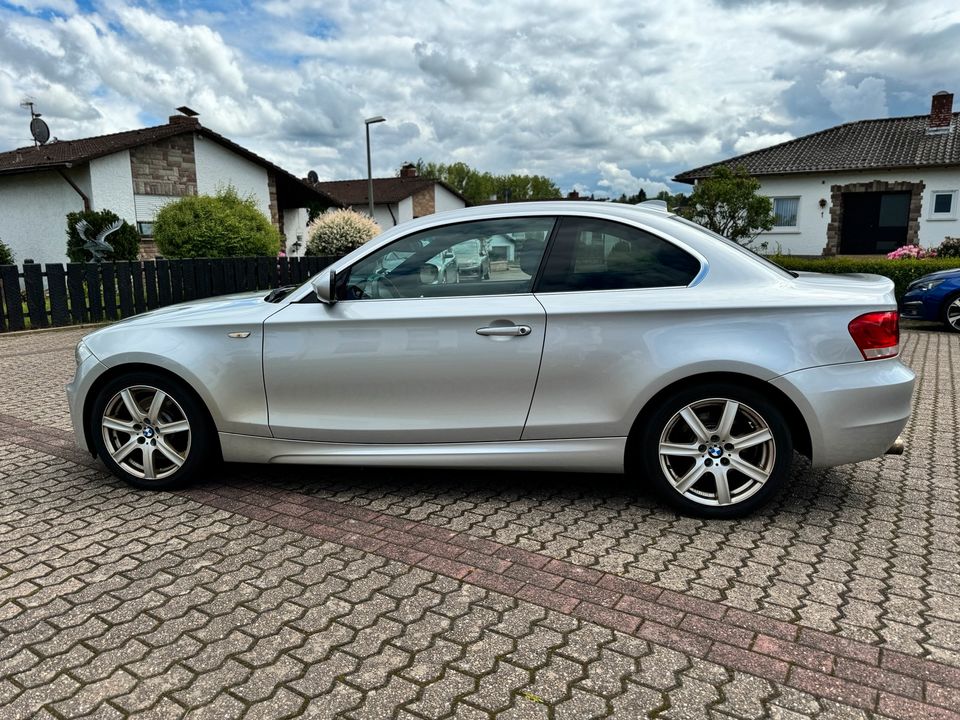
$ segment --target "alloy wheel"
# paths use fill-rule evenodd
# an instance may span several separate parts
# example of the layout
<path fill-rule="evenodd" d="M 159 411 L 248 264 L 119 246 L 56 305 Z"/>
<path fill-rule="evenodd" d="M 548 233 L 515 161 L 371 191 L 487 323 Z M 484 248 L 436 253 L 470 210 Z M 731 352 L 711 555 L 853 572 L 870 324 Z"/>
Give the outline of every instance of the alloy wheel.
<path fill-rule="evenodd" d="M 658 450 L 661 469 L 675 491 L 689 500 L 706 506 L 728 506 L 742 502 L 757 493 L 772 475 L 776 460 L 776 443 L 770 426 L 760 414 L 746 404 L 725 398 L 710 398 L 690 403 L 672 416 L 661 433 Z"/>
<path fill-rule="evenodd" d="M 957 331 L 960 331 L 960 297 L 956 297 L 946 308 L 945 317 L 947 322 L 951 328 Z"/>
<path fill-rule="evenodd" d="M 189 454 L 192 434 L 189 420 L 179 403 L 166 392 L 148 385 L 137 385 L 125 388 L 114 395 L 106 405 L 101 420 L 102 435 L 107 450 L 114 462 L 133 477 L 149 480 L 160 480 L 171 476 L 182 467 Z"/>

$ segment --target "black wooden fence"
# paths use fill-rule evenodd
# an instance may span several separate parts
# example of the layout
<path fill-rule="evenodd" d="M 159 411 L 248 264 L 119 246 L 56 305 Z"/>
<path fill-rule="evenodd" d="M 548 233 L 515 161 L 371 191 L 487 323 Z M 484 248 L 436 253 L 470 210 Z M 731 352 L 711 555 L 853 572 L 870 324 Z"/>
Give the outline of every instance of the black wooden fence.
<path fill-rule="evenodd" d="M 33 264 L 0 266 L 0 332 L 117 320 L 149 310 L 189 300 L 237 292 L 264 290 L 302 282 L 334 261 L 335 257 L 312 256 L 301 258 L 248 257 L 244 258 L 161 260 L 129 262 L 53 264 Z"/>

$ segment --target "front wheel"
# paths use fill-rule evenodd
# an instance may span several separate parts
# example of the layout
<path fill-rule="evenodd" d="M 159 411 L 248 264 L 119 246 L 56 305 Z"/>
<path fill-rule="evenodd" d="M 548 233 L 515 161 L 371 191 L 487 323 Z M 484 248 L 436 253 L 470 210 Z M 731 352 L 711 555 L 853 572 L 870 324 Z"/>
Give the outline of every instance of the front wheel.
<path fill-rule="evenodd" d="M 943 305 L 942 317 L 943 321 L 948 330 L 955 332 L 960 332 L 960 294 L 950 298 Z"/>
<path fill-rule="evenodd" d="M 651 415 L 635 440 L 634 451 L 639 466 L 662 498 L 685 513 L 714 518 L 732 518 L 746 515 L 769 501 L 786 483 L 792 458 L 792 444 L 788 427 L 780 410 L 758 392 L 740 386 L 720 383 L 699 386 L 680 391 L 667 398 Z"/>
<path fill-rule="evenodd" d="M 209 458 L 215 445 L 214 436 L 204 409 L 198 400 L 181 383 L 161 375 L 147 372 L 125 374 L 110 381 L 102 388 L 95 399 L 90 418 L 92 435 L 97 454 L 116 476 L 139 488 L 148 489 L 172 489 L 193 480 Z"/>

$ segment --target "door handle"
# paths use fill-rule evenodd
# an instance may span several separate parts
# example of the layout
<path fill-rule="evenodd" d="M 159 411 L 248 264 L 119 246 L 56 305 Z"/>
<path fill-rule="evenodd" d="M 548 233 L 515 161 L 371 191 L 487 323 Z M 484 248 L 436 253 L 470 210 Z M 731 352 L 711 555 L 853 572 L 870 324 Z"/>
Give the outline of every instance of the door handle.
<path fill-rule="evenodd" d="M 512 325 L 508 326 L 497 326 L 481 327 L 476 330 L 477 334 L 483 336 L 526 336 L 532 333 L 530 326 L 524 325 Z"/>

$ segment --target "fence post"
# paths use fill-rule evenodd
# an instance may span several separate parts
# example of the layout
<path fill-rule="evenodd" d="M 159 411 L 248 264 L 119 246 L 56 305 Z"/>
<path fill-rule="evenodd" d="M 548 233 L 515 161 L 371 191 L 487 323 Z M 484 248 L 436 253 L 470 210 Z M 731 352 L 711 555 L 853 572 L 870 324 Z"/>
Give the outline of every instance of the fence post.
<path fill-rule="evenodd" d="M 46 270 L 47 284 L 50 302 L 51 325 L 56 326 L 70 325 L 70 317 L 68 309 L 65 271 L 62 264 L 51 264 L 47 263 Z"/>
<path fill-rule="evenodd" d="M 86 295 L 84 290 L 83 265 L 76 263 L 69 263 L 67 266 L 67 279 L 70 302 L 71 317 L 75 323 L 82 323 L 88 318 L 87 303 Z"/>
<path fill-rule="evenodd" d="M 36 263 L 24 263 L 23 271 L 28 312 L 32 328 L 49 326 L 46 309 L 41 265 Z"/>

